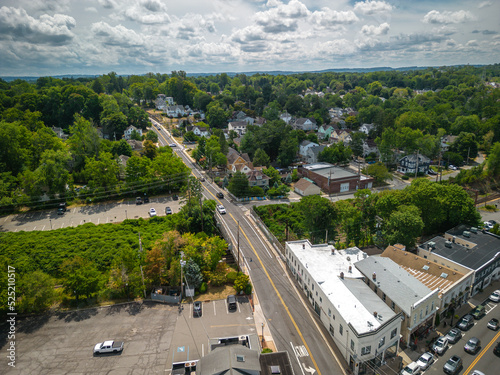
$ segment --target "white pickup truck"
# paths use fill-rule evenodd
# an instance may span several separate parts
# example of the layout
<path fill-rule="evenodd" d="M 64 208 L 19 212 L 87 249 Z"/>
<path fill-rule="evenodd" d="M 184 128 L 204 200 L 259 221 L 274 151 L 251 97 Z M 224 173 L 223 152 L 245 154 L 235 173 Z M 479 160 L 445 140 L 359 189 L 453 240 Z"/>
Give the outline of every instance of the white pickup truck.
<path fill-rule="evenodd" d="M 96 344 L 94 348 L 94 354 L 110 353 L 114 353 L 121 352 L 123 349 L 124 343 L 122 342 L 113 341 L 109 340 L 111 341 L 105 341 L 101 343 Z"/>

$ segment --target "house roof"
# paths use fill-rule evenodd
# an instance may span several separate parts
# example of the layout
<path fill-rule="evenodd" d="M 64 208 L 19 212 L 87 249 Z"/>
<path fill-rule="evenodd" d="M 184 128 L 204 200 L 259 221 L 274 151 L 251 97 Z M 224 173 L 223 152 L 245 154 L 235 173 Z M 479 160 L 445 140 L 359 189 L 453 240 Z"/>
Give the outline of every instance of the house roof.
<path fill-rule="evenodd" d="M 229 125 L 232 127 L 247 127 L 248 123 L 245 121 L 241 121 L 237 120 L 239 121 L 233 121 L 229 122 Z"/>
<path fill-rule="evenodd" d="M 369 147 L 372 148 L 377 148 L 377 145 L 374 140 L 370 139 L 365 139 L 364 143 Z"/>
<path fill-rule="evenodd" d="M 259 352 L 240 345 L 231 345 L 214 349 L 200 359 L 197 365 L 197 370 L 201 375 L 224 374 L 243 374 L 249 371 L 256 372 L 260 372 Z M 238 360 L 238 357 L 243 358 L 243 361 Z"/>
<path fill-rule="evenodd" d="M 295 125 L 302 125 L 308 121 L 310 121 L 314 124 L 316 124 L 316 122 L 315 118 L 299 118 L 295 121 Z"/>
<path fill-rule="evenodd" d="M 303 178 L 302 178 L 294 184 L 295 188 L 301 190 L 301 191 L 305 191 L 312 183 L 311 181 Z"/>
<path fill-rule="evenodd" d="M 314 146 L 318 146 L 318 144 L 310 141 L 308 140 L 303 140 L 300 144 L 300 146 L 307 146 L 311 144 Z"/>
<path fill-rule="evenodd" d="M 255 170 L 255 169 L 247 173 L 247 176 L 249 181 L 253 181 L 257 180 L 257 177 L 262 177 L 258 180 L 270 180 L 270 177 L 266 175 L 260 170 Z"/>
<path fill-rule="evenodd" d="M 367 254 L 355 247 L 337 251 L 332 245 L 311 245 L 308 240 L 286 242 L 287 246 L 295 255 L 298 260 L 306 267 L 307 271 L 346 322 L 351 324 L 358 334 L 367 333 L 377 329 L 396 316 L 395 312 L 378 297 L 362 279 L 363 275 L 354 267 L 356 260 L 364 258 Z M 373 314 L 374 310 L 379 314 L 376 318 Z M 344 275 L 344 280 L 340 276 L 341 271 Z M 351 271 L 348 270 L 351 265 Z"/>
<path fill-rule="evenodd" d="M 127 139 L 127 143 L 131 146 L 133 150 L 139 150 L 143 148 L 142 142 L 141 141 L 133 140 L 129 139 L 128 141 Z"/>
<path fill-rule="evenodd" d="M 440 296 L 455 284 L 454 283 L 462 278 L 464 274 L 453 270 L 447 267 L 441 266 L 424 258 L 403 250 L 399 249 L 394 246 L 388 246 L 385 251 L 381 254 L 381 257 L 386 257 L 398 264 L 429 288 L 435 290 L 433 289 L 440 288 Z M 441 277 L 445 273 L 447 277 Z"/>
<path fill-rule="evenodd" d="M 317 146 L 313 146 L 308 149 L 308 152 L 311 152 L 317 157 L 320 152 L 324 150 L 327 146 L 323 145 L 319 145 Z"/>
<path fill-rule="evenodd" d="M 410 317 L 412 306 L 413 305 L 431 293 L 433 291 L 421 282 L 406 270 L 389 258 L 377 256 L 371 256 L 356 262 L 355 265 L 365 276 L 371 279 L 373 274 L 376 273 L 376 280 L 378 289 L 384 293 Z"/>
<path fill-rule="evenodd" d="M 416 162 L 416 158 L 417 158 L 416 154 L 410 154 L 405 156 L 399 160 L 400 162 L 404 159 L 407 158 L 409 162 Z M 418 162 L 421 163 L 430 163 L 430 159 L 424 155 L 420 154 L 418 156 Z"/>
<path fill-rule="evenodd" d="M 295 375 L 291 364 L 289 355 L 287 351 L 281 351 L 283 352 L 264 353 L 260 354 L 259 360 L 261 368 L 261 375 L 271 375 L 275 374 L 286 375 Z M 276 367 L 277 365 L 279 368 L 279 373 L 272 371 L 272 367 Z"/>
<path fill-rule="evenodd" d="M 335 166 L 329 163 L 323 162 L 318 162 L 310 164 L 304 165 L 303 164 L 302 168 L 309 170 L 317 174 L 321 175 L 325 177 L 334 179 L 341 178 L 353 177 L 357 177 L 358 175 L 345 169 Z"/>
<path fill-rule="evenodd" d="M 445 244 L 447 240 L 441 236 L 437 236 L 419 246 L 421 249 L 430 250 L 434 253 L 442 257 L 464 266 L 472 270 L 477 270 L 495 258 L 500 252 L 500 238 L 488 232 L 479 231 L 475 233 L 470 232 L 470 226 L 460 225 L 446 232 L 445 235 L 452 239 L 454 237 L 459 240 L 466 241 L 470 244 L 469 247 L 453 242 L 447 246 Z M 463 231 L 469 231 L 470 238 L 463 236 Z M 430 248 L 429 242 L 434 242 L 434 248 Z"/>
<path fill-rule="evenodd" d="M 126 165 L 128 160 L 130 157 L 126 155 L 122 155 L 118 156 L 119 159 L 121 164 L 125 166 Z"/>

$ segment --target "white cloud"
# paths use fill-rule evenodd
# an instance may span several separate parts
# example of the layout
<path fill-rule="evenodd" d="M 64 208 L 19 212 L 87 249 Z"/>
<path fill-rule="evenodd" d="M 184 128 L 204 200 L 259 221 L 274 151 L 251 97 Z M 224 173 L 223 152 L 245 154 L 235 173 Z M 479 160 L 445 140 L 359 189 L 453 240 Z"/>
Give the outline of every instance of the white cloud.
<path fill-rule="evenodd" d="M 253 17 L 255 21 L 258 25 L 262 26 L 264 31 L 268 33 L 280 33 L 298 30 L 298 19 L 304 19 L 310 15 L 310 12 L 304 4 L 297 0 L 291 0 L 288 4 L 278 3 L 278 5 L 266 11 L 258 12 Z"/>
<path fill-rule="evenodd" d="M 98 13 L 97 9 L 94 7 L 87 7 L 86 6 L 85 11 L 94 13 Z"/>
<path fill-rule="evenodd" d="M 382 13 L 389 12 L 393 9 L 392 5 L 384 1 L 373 1 L 369 0 L 362 2 L 356 2 L 354 6 L 354 11 L 364 14 L 370 15 L 378 13 Z"/>
<path fill-rule="evenodd" d="M 121 25 L 113 26 L 110 25 L 105 22 L 101 21 L 91 25 L 91 30 L 95 37 L 99 40 L 106 45 L 127 47 L 132 46 L 138 46 L 143 45 L 144 41 L 143 37 L 138 34 L 133 30 L 125 27 Z"/>
<path fill-rule="evenodd" d="M 74 38 L 74 34 L 70 30 L 76 26 L 76 22 L 74 18 L 67 15 L 59 14 L 52 16 L 46 14 L 41 16 L 37 19 L 31 16 L 23 9 L 4 6 L 0 8 L 0 39 L 9 39 L 15 41 L 25 41 L 31 43 L 36 43 L 58 45 L 63 45 L 68 43 Z"/>
<path fill-rule="evenodd" d="M 103 7 L 107 9 L 113 9 L 117 7 L 115 0 L 98 0 L 99 4 Z"/>
<path fill-rule="evenodd" d="M 366 35 L 386 35 L 390 29 L 390 25 L 387 23 L 383 23 L 378 26 L 372 25 L 364 25 L 361 30 L 361 34 L 362 33 Z"/>
<path fill-rule="evenodd" d="M 319 26 L 327 28 L 331 27 L 335 27 L 339 25 L 346 24 L 351 24 L 360 20 L 358 18 L 353 11 L 338 11 L 330 9 L 325 7 L 318 11 L 313 12 L 311 16 L 311 21 L 315 24 Z"/>
<path fill-rule="evenodd" d="M 466 46 L 471 47 L 471 46 L 474 47 L 479 45 L 477 41 L 478 40 L 469 40 L 466 44 Z"/>
<path fill-rule="evenodd" d="M 479 9 L 486 7 L 488 7 L 494 4 L 490 1 L 485 1 L 481 2 L 478 6 L 478 8 L 481 8 Z"/>
<path fill-rule="evenodd" d="M 475 19 L 473 15 L 470 11 L 461 10 L 453 12 L 449 11 L 440 12 L 436 10 L 432 10 L 425 15 L 422 22 L 428 23 L 439 24 L 462 23 L 473 20 Z"/>

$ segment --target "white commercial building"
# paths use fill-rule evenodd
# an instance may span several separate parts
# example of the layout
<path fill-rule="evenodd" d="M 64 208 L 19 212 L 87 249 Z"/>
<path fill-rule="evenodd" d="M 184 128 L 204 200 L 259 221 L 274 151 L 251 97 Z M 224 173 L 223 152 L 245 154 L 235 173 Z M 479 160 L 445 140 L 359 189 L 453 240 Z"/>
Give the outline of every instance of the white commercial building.
<path fill-rule="evenodd" d="M 307 240 L 286 242 L 286 256 L 287 264 L 321 321 L 328 330 L 340 351 L 345 358 L 354 374 L 361 374 L 370 373 L 388 358 L 396 355 L 399 343 L 401 326 L 401 313 L 397 313 L 384 303 L 363 280 L 363 275 L 354 267 L 354 263 L 367 257 L 366 253 L 357 248 L 351 248 L 344 250 L 336 250 L 333 246 L 324 244 L 318 245 L 313 245 Z"/>

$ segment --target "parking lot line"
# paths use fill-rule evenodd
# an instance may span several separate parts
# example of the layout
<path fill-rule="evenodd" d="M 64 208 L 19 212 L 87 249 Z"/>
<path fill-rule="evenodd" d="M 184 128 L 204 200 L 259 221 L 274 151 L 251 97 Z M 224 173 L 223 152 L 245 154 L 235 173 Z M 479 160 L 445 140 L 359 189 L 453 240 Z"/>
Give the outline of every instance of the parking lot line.
<path fill-rule="evenodd" d="M 36 229 L 36 225 L 33 229 L 34 232 Z"/>
<path fill-rule="evenodd" d="M 101 218 L 98 218 L 97 225 L 99 225 L 100 219 Z"/>
<path fill-rule="evenodd" d="M 213 301 L 214 313 L 215 316 L 216 314 L 216 310 L 215 301 Z"/>
<path fill-rule="evenodd" d="M 61 226 L 61 230 L 63 228 L 65 223 L 63 222 Z"/>

